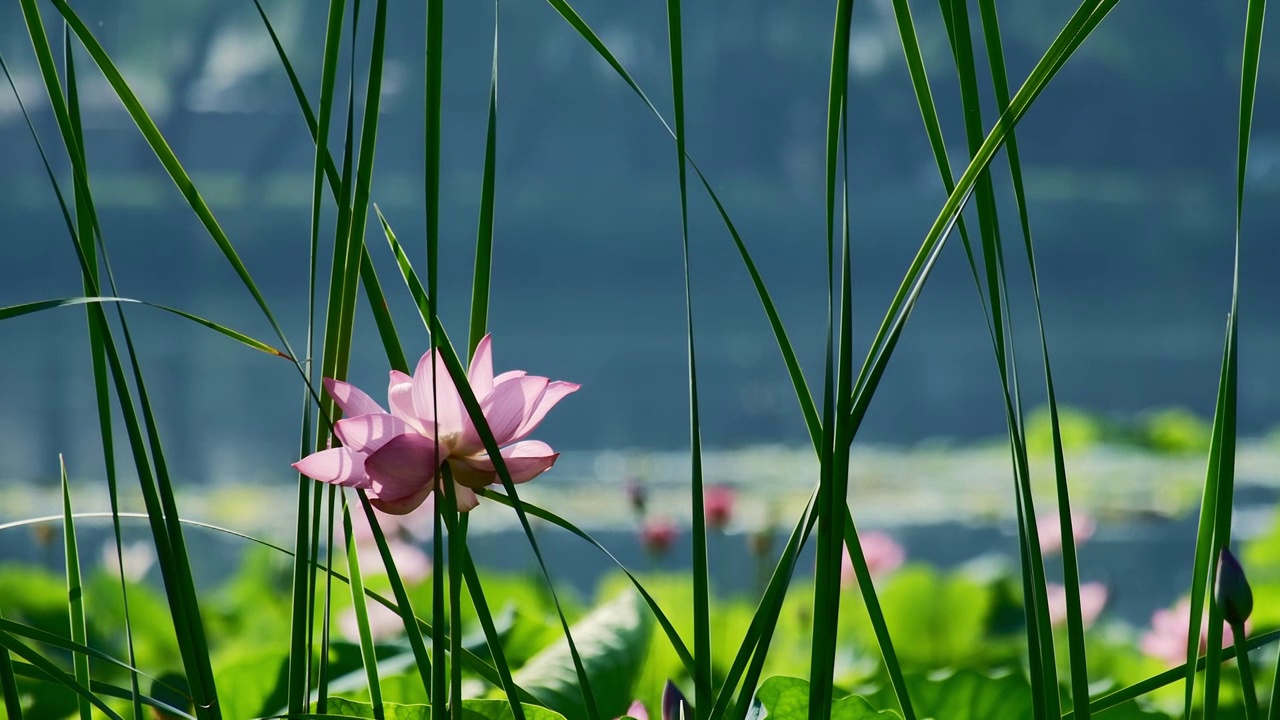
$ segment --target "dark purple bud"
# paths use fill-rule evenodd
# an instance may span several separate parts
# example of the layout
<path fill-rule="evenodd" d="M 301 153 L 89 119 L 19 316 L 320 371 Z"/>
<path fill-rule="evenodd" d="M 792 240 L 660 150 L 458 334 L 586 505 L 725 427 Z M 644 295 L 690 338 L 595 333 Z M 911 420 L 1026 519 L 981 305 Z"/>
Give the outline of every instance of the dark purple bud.
<path fill-rule="evenodd" d="M 1253 594 L 1242 567 L 1229 548 L 1224 547 L 1221 554 L 1218 572 L 1216 595 L 1218 604 L 1222 610 L 1224 619 L 1232 626 L 1241 625 L 1247 620 L 1253 610 Z"/>
<path fill-rule="evenodd" d="M 662 698 L 662 720 L 692 720 L 694 716 L 692 707 L 675 684 L 668 680 L 665 686 Z"/>
<path fill-rule="evenodd" d="M 643 516 L 646 511 L 648 495 L 646 488 L 640 481 L 633 479 L 626 484 L 626 492 L 633 511 L 639 516 Z"/>

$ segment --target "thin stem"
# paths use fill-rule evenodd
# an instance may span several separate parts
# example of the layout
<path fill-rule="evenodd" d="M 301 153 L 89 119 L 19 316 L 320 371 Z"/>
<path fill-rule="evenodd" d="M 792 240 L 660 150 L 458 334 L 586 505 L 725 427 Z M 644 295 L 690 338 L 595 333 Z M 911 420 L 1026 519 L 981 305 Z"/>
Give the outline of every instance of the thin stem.
<path fill-rule="evenodd" d="M 1252 669 L 1247 650 L 1243 650 L 1237 654 L 1237 660 L 1245 706 L 1245 720 L 1261 720 L 1261 713 L 1259 707 Z M 1243 623 L 1231 623 L 1233 636 L 1243 642 L 1246 638 L 1246 630 Z M 1274 701 L 1269 713 L 1274 717 L 1277 712 Z M 1273 696 L 1275 691 L 1273 687 Z"/>

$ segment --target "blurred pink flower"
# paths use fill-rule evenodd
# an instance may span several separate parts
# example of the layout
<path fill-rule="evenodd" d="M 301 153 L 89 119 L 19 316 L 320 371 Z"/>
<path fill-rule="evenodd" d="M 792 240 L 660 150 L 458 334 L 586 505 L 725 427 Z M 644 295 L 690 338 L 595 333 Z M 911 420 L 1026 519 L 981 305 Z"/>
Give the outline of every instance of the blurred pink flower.
<path fill-rule="evenodd" d="M 637 700 L 632 703 L 623 717 L 627 717 L 634 718 L 634 720 L 649 720 L 649 716 L 645 707 L 641 701 Z M 622 717 L 614 719 L 617 720 L 622 720 Z"/>
<path fill-rule="evenodd" d="M 1156 610 L 1152 617 L 1151 627 L 1142 637 L 1140 647 L 1145 654 L 1164 661 L 1167 665 L 1174 666 L 1182 664 L 1186 659 L 1188 636 L 1188 627 L 1190 620 L 1190 600 L 1182 599 L 1171 609 Z M 1206 609 L 1205 618 L 1201 623 L 1199 652 L 1203 654 L 1208 648 L 1208 626 Z M 1224 648 L 1234 643 L 1234 638 L 1230 626 L 1223 622 L 1222 644 Z M 1247 633 L 1250 627 L 1247 622 L 1245 626 Z"/>
<path fill-rule="evenodd" d="M 1108 598 L 1108 588 L 1102 582 L 1090 582 L 1080 584 L 1080 601 L 1082 621 L 1085 628 L 1091 627 L 1106 605 Z M 1047 598 L 1050 623 L 1055 626 L 1062 626 L 1066 624 L 1067 618 L 1067 599 L 1065 586 L 1055 583 L 1049 583 L 1047 589 Z"/>
<path fill-rule="evenodd" d="M 647 551 L 654 556 L 662 556 L 670 549 L 679 533 L 674 523 L 667 518 L 655 517 L 646 521 L 641 530 L 641 537 L 642 543 Z"/>
<path fill-rule="evenodd" d="M 904 563 L 906 556 L 904 548 L 886 533 L 879 531 L 871 531 L 859 534 L 859 541 L 872 578 L 882 577 L 891 573 Z M 843 586 L 850 587 L 856 584 L 856 575 L 851 557 L 846 547 L 843 555 L 841 581 Z"/>
<path fill-rule="evenodd" d="M 727 526 L 732 519 L 737 493 L 733 488 L 725 485 L 713 485 L 705 488 L 704 493 L 704 511 L 707 523 L 711 528 L 719 530 Z"/>
<path fill-rule="evenodd" d="M 404 631 L 404 621 L 396 612 L 375 601 L 369 601 L 366 605 L 368 616 L 370 635 L 375 642 L 394 638 Z M 360 643 L 358 621 L 354 608 L 349 608 L 339 617 L 339 628 L 343 637 L 353 643 Z"/>
<path fill-rule="evenodd" d="M 301 473 L 319 481 L 365 490 L 378 510 L 402 516 L 418 508 L 431 493 L 441 465 L 448 461 L 454 480 L 455 501 L 459 510 L 468 511 L 479 503 L 474 491 L 497 481 L 497 473 L 438 351 L 423 354 L 413 376 L 392 370 L 388 393 L 389 413 L 356 386 L 326 377 L 324 387 L 346 416 L 333 427 L 343 446 L 317 452 L 293 464 Z M 487 335 L 480 341 L 468 370 L 468 380 L 496 440 L 513 481 L 519 483 L 533 479 L 554 464 L 559 455 L 543 442 L 525 439 L 559 401 L 581 386 L 515 371 L 493 376 L 491 337 Z"/>
<path fill-rule="evenodd" d="M 424 540 L 431 537 L 431 524 L 414 521 L 407 516 L 390 515 L 374 509 L 374 513 L 388 545 L 389 552 L 402 580 L 409 583 L 414 583 L 424 580 L 431 574 L 432 562 L 423 550 L 414 544 L 414 540 Z M 352 524 L 352 534 L 357 545 L 360 565 L 365 574 L 387 574 L 384 564 L 366 514 L 359 503 L 351 503 L 350 508 Z M 430 508 L 434 499 L 429 496 L 423 504 Z M 425 518 L 430 513 L 422 513 Z"/>
<path fill-rule="evenodd" d="M 1060 520 L 1057 514 L 1042 516 L 1037 523 L 1037 532 L 1039 537 L 1042 554 L 1053 554 L 1061 551 L 1063 543 Z M 1096 524 L 1092 517 L 1082 512 L 1071 510 L 1071 525 L 1074 542 L 1078 546 L 1082 544 L 1092 536 L 1096 528 Z"/>

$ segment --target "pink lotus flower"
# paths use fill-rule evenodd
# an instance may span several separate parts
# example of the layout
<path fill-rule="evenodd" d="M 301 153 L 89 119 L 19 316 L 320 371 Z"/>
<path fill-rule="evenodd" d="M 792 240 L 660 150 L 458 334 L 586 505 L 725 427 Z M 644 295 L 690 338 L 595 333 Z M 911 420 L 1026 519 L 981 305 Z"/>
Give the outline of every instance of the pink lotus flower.
<path fill-rule="evenodd" d="M 1080 601 L 1082 621 L 1085 628 L 1091 627 L 1106 605 L 1108 598 L 1108 590 L 1105 584 L 1098 582 L 1081 583 L 1080 590 Z M 1054 626 L 1064 626 L 1067 621 L 1067 599 L 1065 586 L 1051 582 L 1047 588 L 1047 599 L 1050 622 Z"/>
<path fill-rule="evenodd" d="M 663 556 L 674 543 L 678 533 L 676 526 L 667 518 L 652 518 L 645 522 L 641 530 L 641 541 L 647 551 L 656 556 Z"/>
<path fill-rule="evenodd" d="M 418 508 L 432 492 L 442 464 L 448 463 L 455 482 L 450 491 L 460 511 L 469 511 L 479 503 L 474 490 L 498 481 L 496 470 L 438 352 L 424 353 L 413 376 L 392 370 L 388 395 L 390 413 L 353 385 L 326 377 L 324 387 L 346 416 L 333 427 L 343 446 L 314 453 L 293 465 L 300 473 L 319 481 L 365 490 L 377 509 L 400 516 Z M 553 466 L 559 455 L 543 442 L 525 439 L 560 400 L 581 386 L 513 370 L 494 377 L 490 335 L 480 341 L 468 370 L 468 381 L 499 447 L 513 483 L 527 482 Z"/>
<path fill-rule="evenodd" d="M 870 574 L 874 578 L 886 576 L 894 571 L 904 563 L 906 556 L 904 548 L 886 533 L 878 531 L 859 533 L 859 539 Z M 856 575 L 851 556 L 846 548 L 843 555 L 841 578 L 841 582 L 844 587 L 850 587 L 856 584 Z"/>
<path fill-rule="evenodd" d="M 633 718 L 635 720 L 649 720 L 649 716 L 645 707 L 641 701 L 637 700 L 630 705 L 625 715 L 614 720 L 621 720 L 625 717 Z"/>
<path fill-rule="evenodd" d="M 736 500 L 736 491 L 731 487 L 724 485 L 713 485 L 704 489 L 704 511 L 707 523 L 711 527 L 718 530 L 723 529 L 731 521 Z"/>
<path fill-rule="evenodd" d="M 1140 647 L 1145 654 L 1159 659 L 1171 666 L 1176 666 L 1185 662 L 1188 642 L 1188 627 L 1190 620 L 1190 600 L 1182 599 L 1174 608 L 1156 610 L 1152 617 L 1151 629 L 1146 632 L 1142 638 Z M 1201 624 L 1199 651 L 1202 654 L 1207 651 L 1208 643 L 1207 610 Z M 1224 622 L 1223 627 L 1222 644 L 1224 648 L 1235 643 L 1231 627 Z M 1246 622 L 1246 631 L 1250 628 Z"/>
<path fill-rule="evenodd" d="M 1037 523 L 1037 528 L 1042 554 L 1053 554 L 1061 551 L 1063 543 L 1060 520 L 1057 514 L 1042 516 Z M 1096 524 L 1092 517 L 1082 512 L 1071 510 L 1071 525 L 1074 542 L 1078 546 L 1088 540 L 1093 534 L 1096 528 Z"/>

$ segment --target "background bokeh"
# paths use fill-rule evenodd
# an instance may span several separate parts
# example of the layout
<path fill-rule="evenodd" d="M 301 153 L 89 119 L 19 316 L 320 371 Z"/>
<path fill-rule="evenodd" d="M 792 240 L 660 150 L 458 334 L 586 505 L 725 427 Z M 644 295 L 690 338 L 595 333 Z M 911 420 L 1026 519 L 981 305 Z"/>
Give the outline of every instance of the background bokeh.
<path fill-rule="evenodd" d="M 1060 401 L 1106 415 L 1128 417 L 1158 406 L 1184 406 L 1205 417 L 1212 408 L 1230 285 L 1240 6 L 1171 0 L 1122 3 L 1026 116 L 1019 133 Z M 500 367 L 523 367 L 585 386 L 544 428 L 547 441 L 570 450 L 679 449 L 688 439 L 678 205 L 671 139 L 628 89 L 549 7 L 532 1 L 502 4 L 498 196 L 492 319 Z M 167 5 L 117 0 L 78 8 L 125 73 L 194 177 L 297 346 L 305 336 L 306 265 L 312 150 L 287 81 L 252 4 L 201 0 Z M 692 3 L 685 14 L 689 149 L 712 179 L 761 267 L 808 372 L 818 374 L 824 324 L 823 125 L 831 14 L 825 3 Z M 292 368 L 175 318 L 129 309 L 177 475 L 190 482 L 288 482 L 303 391 Z M 888 2 L 869 0 L 855 9 L 850 126 L 856 317 L 865 343 L 944 198 L 911 91 Z M 92 181 L 121 294 L 173 305 L 266 339 L 270 329 L 88 61 L 81 70 Z M 956 241 L 930 281 L 859 436 L 861 441 L 902 446 L 937 437 L 971 440 L 1002 435 L 1004 422 L 994 363 L 972 279 Z M 699 193 L 692 202 L 693 272 L 705 440 L 713 448 L 806 441 L 799 413 L 759 303 L 712 205 Z M 0 481 L 53 480 L 58 452 L 68 453 L 72 471 L 100 466 L 84 319 L 70 310 L 3 323 L 0 334 Z M 1273 200 L 1280 191 L 1280 73 L 1273 45 L 1264 45 L 1249 182 L 1241 298 L 1240 420 L 1242 435 L 1261 436 L 1280 416 L 1278 285 L 1272 281 L 1280 250 L 1263 232 L 1280 218 Z M 493 8 L 483 2 L 452 5 L 446 18 L 441 307 L 456 335 L 464 328 L 479 192 Z M 79 272 L 34 146 L 8 90 L 0 94 L 0 305 L 80 294 Z M 418 262 L 423 262 L 421 6 L 395 4 L 392 12 L 373 196 Z M 653 4 L 582 2 L 580 10 L 663 109 L 670 105 L 663 9 Z M 1002 3 L 1002 27 L 1012 79 L 1028 70 L 1072 8 L 1037 0 Z M 915 15 L 957 171 L 964 165 L 959 99 L 938 9 L 921 2 Z M 317 85 L 325 9 L 313 3 L 268 2 L 266 6 L 311 93 Z M 16 3 L 0 5 L 0 46 L 44 138 L 57 138 Z M 351 376 L 359 383 L 380 387 L 385 365 L 369 316 L 362 311 Z M 396 315 L 415 326 L 412 304 L 398 282 L 385 282 Z M 390 256 L 373 221 L 368 234 L 375 263 L 389 268 Z M 1025 304 L 1015 308 L 1015 327 L 1026 335 L 1035 322 Z M 1014 272 L 1015 294 L 1027 301 L 1024 272 Z M 408 333 L 407 349 L 426 348 L 425 335 Z M 1034 378 L 1034 352 L 1022 360 Z"/>

